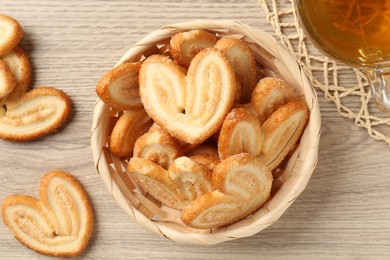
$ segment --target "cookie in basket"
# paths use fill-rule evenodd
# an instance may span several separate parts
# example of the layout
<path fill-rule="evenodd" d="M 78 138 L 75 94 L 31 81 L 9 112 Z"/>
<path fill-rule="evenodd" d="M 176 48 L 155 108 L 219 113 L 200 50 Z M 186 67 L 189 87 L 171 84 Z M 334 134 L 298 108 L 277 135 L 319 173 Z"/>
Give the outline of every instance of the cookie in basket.
<path fill-rule="evenodd" d="M 273 179 L 271 172 L 261 160 L 249 154 L 242 153 L 237 155 L 232 156 L 227 159 L 222 161 L 213 171 L 212 180 L 213 190 L 201 196 L 195 200 L 181 212 L 181 218 L 186 225 L 196 228 L 214 228 L 228 225 L 237 221 L 252 213 L 266 202 L 269 198 Z"/>
<path fill-rule="evenodd" d="M 172 136 L 182 141 L 192 144 L 202 143 L 204 141 L 217 131 L 226 115 L 231 109 L 233 105 L 236 87 L 236 81 L 232 65 L 226 55 L 216 49 L 206 49 L 199 52 L 191 62 L 186 76 L 181 68 L 171 59 L 162 55 L 154 55 L 147 58 L 142 64 L 139 77 L 141 99 L 145 109 L 152 119 Z"/>
<path fill-rule="evenodd" d="M 132 217 L 143 226 L 174 241 L 207 244 L 213 244 L 253 234 L 275 222 L 303 189 L 316 159 L 316 154 L 311 154 L 318 146 L 318 105 L 309 84 L 297 66 L 296 62 L 285 50 L 281 49 L 272 37 L 251 27 L 232 21 L 225 22 L 217 21 L 195 21 L 165 27 L 152 33 L 135 45 L 143 48 L 132 48 L 121 58 L 121 62 L 142 62 L 139 79 L 141 100 L 147 112 L 155 123 L 150 131 L 155 131 L 157 122 L 159 128 L 167 132 L 181 143 L 190 141 L 194 147 L 183 149 L 183 155 L 203 166 L 210 172 L 213 180 L 214 173 L 220 169 L 220 176 L 225 176 L 221 183 L 228 183 L 227 187 L 235 187 L 229 190 L 211 180 L 211 190 L 199 196 L 189 196 L 185 191 L 181 191 L 173 180 L 177 176 L 169 176 L 169 168 L 177 162 L 184 163 L 186 159 L 181 162 L 181 157 L 174 160 L 167 169 L 156 167 L 156 163 L 140 158 L 130 158 L 128 166 L 132 184 L 127 185 L 128 190 L 120 183 L 115 183 L 121 172 L 113 173 L 115 178 L 110 178 L 111 174 L 105 174 L 105 165 L 97 164 L 97 171 L 116 188 L 110 190 L 119 205 L 127 211 L 133 213 Z M 195 94 L 184 93 L 188 87 L 184 81 L 191 71 L 191 64 L 198 55 L 211 50 L 200 47 L 188 65 L 179 65 L 165 52 L 171 48 L 170 41 L 178 32 L 191 34 L 192 29 L 205 31 L 215 35 L 218 41 L 225 38 L 239 38 L 246 43 L 252 54 L 257 66 L 255 70 L 265 76 L 284 79 L 294 92 L 299 94 L 307 105 L 311 120 L 305 126 L 311 128 L 298 139 L 303 145 L 294 145 L 294 150 L 289 152 L 284 164 L 276 166 L 282 182 L 273 193 L 272 199 L 267 191 L 263 197 L 251 197 L 252 193 L 238 192 L 243 185 L 257 182 L 246 182 L 244 178 L 230 177 L 239 175 L 229 171 L 233 164 L 222 167 L 229 160 L 236 160 L 244 154 L 255 160 L 242 167 L 242 172 L 252 169 L 251 165 L 262 164 L 261 168 L 269 174 L 272 170 L 263 162 L 264 154 L 258 155 L 258 148 L 252 155 L 242 152 L 248 152 L 247 148 L 230 152 L 222 161 L 219 157 L 217 143 L 223 121 L 233 108 L 242 108 L 258 120 L 256 111 L 252 106 L 251 95 L 244 97 L 235 94 L 232 99 L 234 103 L 228 109 L 218 127 L 214 128 L 211 135 L 199 139 L 195 138 L 200 132 L 192 131 L 193 124 L 183 124 L 180 128 L 183 132 L 178 134 L 170 130 L 177 122 L 176 114 L 190 114 L 194 123 L 198 117 L 200 123 L 205 122 L 202 116 L 211 117 L 218 102 L 206 102 L 207 106 L 201 105 L 193 111 L 186 106 L 187 98 L 198 100 L 213 98 L 218 101 L 219 96 L 203 87 Z M 114 114 L 98 101 L 95 111 L 92 138 L 93 145 L 99 143 L 109 133 L 104 131 L 104 125 L 110 121 L 108 116 Z M 219 82 L 222 78 L 213 73 L 215 65 L 205 66 L 202 60 L 205 69 L 199 71 L 193 79 L 206 85 L 210 82 Z M 154 193 L 155 189 L 169 192 L 174 199 L 179 206 L 165 202 Z M 232 62 L 233 59 L 228 59 L 233 69 L 235 92 L 244 92 Z M 151 111 L 150 106 L 154 106 L 155 113 L 166 113 L 171 120 L 163 123 Z M 95 162 L 102 156 L 113 156 L 94 148 L 94 158 Z M 146 184 L 138 185 L 141 181 L 134 176 L 141 174 L 145 182 L 154 183 L 147 188 Z M 191 175 L 184 174 L 185 185 L 189 184 L 196 179 Z M 187 167 L 185 171 L 190 173 L 201 172 L 196 167 Z M 211 146 L 210 153 L 191 152 Z M 181 133 L 188 132 L 196 133 L 189 140 Z M 296 178 L 289 178 L 292 171 L 302 173 Z M 145 88 L 145 80 L 150 80 L 152 88 Z M 214 41 L 209 41 L 210 49 L 216 49 Z M 248 176 L 260 176 L 260 173 L 248 173 Z M 264 178 L 265 183 L 272 183 L 272 179 Z M 297 164 L 293 163 L 298 158 L 303 162 Z M 254 185 L 254 191 L 258 192 L 259 185 Z M 150 70 L 148 76 L 142 75 L 146 70 Z M 233 129 L 230 139 L 235 140 Z M 151 171 L 143 172 L 147 168 L 156 169 Z M 121 160 L 122 164 L 126 165 L 128 160 Z M 151 99 L 146 103 L 143 96 Z M 239 63 L 243 67 L 250 67 L 243 63 Z M 269 113 L 268 119 L 277 109 Z M 156 53 L 159 58 L 153 61 Z M 132 164 L 138 161 L 137 168 Z M 103 118 L 98 124 L 97 118 Z M 164 68 L 161 72 L 156 67 Z M 104 145 L 101 150 L 108 149 Z M 227 56 L 223 50 L 218 50 Z M 306 172 L 301 172 L 301 166 Z M 108 157 L 107 162 L 113 161 Z M 218 211 L 225 214 L 218 215 Z M 240 190 L 249 190 L 248 187 Z M 230 207 L 224 208 L 228 203 Z M 176 64 L 171 66 L 166 63 Z"/>

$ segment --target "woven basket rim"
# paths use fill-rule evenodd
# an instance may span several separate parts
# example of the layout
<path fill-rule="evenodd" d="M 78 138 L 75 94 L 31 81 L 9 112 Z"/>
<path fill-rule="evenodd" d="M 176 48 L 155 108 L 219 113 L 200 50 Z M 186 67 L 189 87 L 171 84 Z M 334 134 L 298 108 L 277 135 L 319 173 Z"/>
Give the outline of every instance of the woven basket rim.
<path fill-rule="evenodd" d="M 177 242 L 211 245 L 238 238 L 251 236 L 277 221 L 283 213 L 297 198 L 306 186 L 316 166 L 321 124 L 321 117 L 316 93 L 311 87 L 308 80 L 293 56 L 287 49 L 279 44 L 270 34 L 237 21 L 231 20 L 196 20 L 168 25 L 150 33 L 132 46 L 120 59 L 115 66 L 127 61 L 133 61 L 139 53 L 143 53 L 152 45 L 157 43 L 178 32 L 193 29 L 202 29 L 231 34 L 241 34 L 245 40 L 254 43 L 262 42 L 262 49 L 265 45 L 274 47 L 266 49 L 266 55 L 271 55 L 270 59 L 279 70 L 277 71 L 290 81 L 300 81 L 302 84 L 301 88 L 310 111 L 309 122 L 301 139 L 300 148 L 295 151 L 286 167 L 290 169 L 292 178 L 288 179 L 282 186 L 292 180 L 288 190 L 284 189 L 283 194 L 279 195 L 281 202 L 273 205 L 272 200 L 268 203 L 272 208 L 259 216 L 251 216 L 238 222 L 223 228 L 212 230 L 208 233 L 188 232 L 174 228 L 168 223 L 150 220 L 131 204 L 121 190 L 123 184 L 116 177 L 117 172 L 110 167 L 103 150 L 107 142 L 107 136 L 102 136 L 101 133 L 107 132 L 107 124 L 104 120 L 110 115 L 109 106 L 105 104 L 98 98 L 95 105 L 91 133 L 91 147 L 96 170 L 103 180 L 108 190 L 118 205 L 140 225 L 153 232 Z M 289 69 L 284 69 L 287 64 Z"/>

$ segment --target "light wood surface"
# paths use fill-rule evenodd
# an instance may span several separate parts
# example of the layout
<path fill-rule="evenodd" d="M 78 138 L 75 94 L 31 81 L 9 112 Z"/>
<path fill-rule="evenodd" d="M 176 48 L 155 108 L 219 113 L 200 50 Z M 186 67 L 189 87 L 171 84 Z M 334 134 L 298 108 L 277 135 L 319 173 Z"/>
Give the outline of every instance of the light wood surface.
<path fill-rule="evenodd" d="M 265 259 L 390 259 L 390 150 L 387 144 L 369 138 L 365 130 L 355 126 L 353 122 L 338 115 L 335 106 L 319 94 L 322 117 L 322 133 L 317 167 L 306 189 L 300 197 L 275 224 L 254 236 L 209 247 L 177 244 L 144 230 L 117 206 L 94 168 L 90 145 L 90 130 L 94 105 L 96 99 L 95 86 L 99 78 L 114 65 L 130 46 L 149 33 L 164 25 L 196 19 L 235 19 L 273 34 L 273 30 L 266 20 L 263 11 L 256 0 L 207 0 L 103 1 L 69 0 L 65 1 L 33 0 L 1 0 L 0 13 L 10 15 L 20 22 L 25 32 L 21 45 L 27 52 L 31 60 L 33 71 L 32 87 L 51 86 L 59 88 L 67 92 L 73 103 L 72 115 L 67 125 L 57 133 L 29 143 L 15 143 L 0 141 L 0 201 L 14 193 L 28 194 L 37 197 L 40 178 L 46 172 L 53 169 L 61 169 L 72 173 L 82 182 L 91 198 L 96 218 L 95 231 L 87 251 L 78 259 Z M 16 241 L 6 227 L 0 223 L 0 259 L 45 259 L 45 257 L 29 250 Z M 280 5 L 289 3 L 281 0 Z"/>

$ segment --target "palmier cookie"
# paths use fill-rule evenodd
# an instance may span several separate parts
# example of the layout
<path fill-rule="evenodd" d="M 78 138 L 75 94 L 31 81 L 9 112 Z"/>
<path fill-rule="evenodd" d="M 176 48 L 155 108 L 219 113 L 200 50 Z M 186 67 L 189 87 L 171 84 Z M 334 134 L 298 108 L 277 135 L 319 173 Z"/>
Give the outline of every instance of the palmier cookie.
<path fill-rule="evenodd" d="M 130 157 L 133 153 L 134 145 L 138 138 L 148 131 L 153 122 L 148 115 L 143 109 L 134 109 L 125 111 L 119 118 L 114 127 L 111 133 L 109 144 L 109 148 L 111 153 L 119 157 Z"/>
<path fill-rule="evenodd" d="M 166 169 L 170 166 L 175 159 L 182 155 L 182 151 L 180 146 L 175 138 L 171 137 L 167 132 L 162 129 L 158 129 L 151 131 L 149 131 L 137 139 L 134 146 L 134 151 L 133 156 L 143 158 L 147 160 L 151 161 L 157 164 Z"/>
<path fill-rule="evenodd" d="M 186 201 L 178 191 L 176 187 L 169 177 L 168 171 L 156 164 L 148 160 L 142 158 L 134 157 L 130 159 L 128 165 L 128 169 L 131 174 L 136 177 L 136 178 L 145 191 L 162 203 L 172 208 L 177 209 L 184 209 L 188 205 L 188 201 Z"/>
<path fill-rule="evenodd" d="M 172 164 L 168 170 L 169 177 L 175 185 L 180 193 L 184 198 L 186 200 L 190 201 L 194 200 L 200 196 L 212 190 L 211 181 L 211 172 L 210 170 L 189 157 L 184 156 L 178 158 L 174 160 Z"/>
<path fill-rule="evenodd" d="M 293 90 L 284 80 L 277 78 L 269 77 L 265 77 L 259 81 L 254 90 L 252 94 L 251 103 L 253 108 L 256 112 L 259 121 L 263 124 L 272 113 L 282 105 L 289 101 L 293 99 L 295 95 Z"/>
<path fill-rule="evenodd" d="M 212 185 L 216 189 L 201 196 L 192 202 L 182 211 L 181 216 L 182 221 L 187 225 L 194 228 L 214 228 L 224 226 L 235 222 L 247 216 L 255 211 L 265 203 L 269 199 L 273 179 L 271 171 L 265 166 L 261 160 L 248 154 L 239 154 L 230 157 L 222 162 L 214 169 L 212 177 Z"/>
<path fill-rule="evenodd" d="M 6 103 L 6 114 L 0 117 L 0 138 L 11 141 L 27 141 L 36 139 L 59 129 L 62 124 L 64 124 L 70 113 L 71 106 L 71 102 L 66 93 L 58 89 L 47 87 L 43 87 L 41 88 L 33 89 L 15 102 Z"/>
<path fill-rule="evenodd" d="M 205 49 L 197 54 L 191 63 L 186 76 L 178 65 L 170 59 L 161 55 L 153 55 L 147 58 L 142 64 L 139 77 L 140 85 L 140 96 L 145 109 L 152 118 L 156 122 L 172 136 L 182 141 L 192 144 L 196 144 L 201 143 L 219 129 L 225 116 L 231 109 L 233 105 L 236 85 L 234 72 L 231 64 L 226 55 L 220 51 L 213 49 Z"/>
<path fill-rule="evenodd" d="M 70 174 L 59 170 L 54 170 L 49 172 L 42 177 L 39 191 L 40 197 L 38 200 L 30 196 L 17 194 L 6 197 L 2 204 L 1 209 L 3 222 L 11 231 L 17 240 L 27 247 L 39 253 L 50 256 L 65 257 L 71 257 L 81 254 L 86 248 L 89 242 L 93 229 L 93 225 L 94 221 L 92 207 L 86 192 L 78 180 Z"/>
<path fill-rule="evenodd" d="M 0 100 L 11 92 L 14 88 L 16 84 L 16 80 L 14 76 L 12 74 L 7 65 L 1 60 L 0 61 Z"/>
<path fill-rule="evenodd" d="M 23 95 L 28 91 L 31 75 L 31 66 L 27 55 L 22 48 L 16 47 L 10 51 L 5 54 L 0 56 L 0 58 L 8 67 L 10 71 L 16 80 L 16 84 L 11 93 L 4 97 L 1 101 L 5 103 L 19 99 Z"/>
<path fill-rule="evenodd" d="M 262 148 L 262 153 L 261 157 L 268 167 L 271 170 L 276 168 L 284 158 L 292 149 L 299 139 L 308 121 L 308 110 L 305 103 L 297 99 L 294 99 L 282 106 L 273 113 L 262 126 L 264 141 Z"/>
<path fill-rule="evenodd" d="M 14 19 L 8 16 L 1 14 L 0 15 L 0 33 L 1 31 L 0 38 L 0 55 L 2 55 L 8 52 L 14 48 L 18 45 L 23 35 L 23 31 L 19 23 Z"/>
<path fill-rule="evenodd" d="M 140 62 L 132 63 L 126 62 L 109 71 L 100 79 L 96 87 L 96 91 L 100 99 L 107 104 L 112 107 L 118 110 L 128 110 L 136 108 L 142 108 L 142 103 L 139 96 L 139 90 L 138 77 L 139 71 L 141 64 Z"/>
<path fill-rule="evenodd" d="M 241 96 L 241 102 L 244 103 L 249 101 L 251 97 L 252 92 L 256 84 L 257 78 L 257 68 L 255 60 L 253 55 L 247 43 L 239 39 L 231 38 L 222 38 L 216 43 L 215 48 L 219 49 L 226 53 L 233 65 L 236 76 L 240 83 L 242 93 Z"/>
<path fill-rule="evenodd" d="M 235 108 L 228 114 L 223 123 L 221 128 L 219 137 L 218 142 L 218 151 L 220 159 L 223 160 L 233 155 L 241 153 L 248 153 L 254 156 L 258 156 L 260 154 L 262 143 L 262 132 L 260 123 L 256 116 L 249 111 L 243 108 Z"/>
<path fill-rule="evenodd" d="M 170 41 L 170 51 L 174 60 L 180 65 L 185 67 L 189 66 L 192 59 L 202 50 L 208 48 L 213 47 L 217 41 L 217 37 L 213 34 L 203 30 L 190 30 L 192 31 L 182 32 L 178 33 L 173 36 Z"/>

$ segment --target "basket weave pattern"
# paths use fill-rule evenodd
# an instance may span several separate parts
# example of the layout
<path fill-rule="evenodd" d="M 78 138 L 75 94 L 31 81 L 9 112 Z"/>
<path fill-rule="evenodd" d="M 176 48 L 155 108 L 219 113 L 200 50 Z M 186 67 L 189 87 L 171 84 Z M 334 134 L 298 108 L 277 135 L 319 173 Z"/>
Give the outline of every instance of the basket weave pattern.
<path fill-rule="evenodd" d="M 233 21 L 221 21 L 199 20 L 190 22 L 167 26 L 153 32 L 130 48 L 118 62 L 116 66 L 126 61 L 140 61 L 152 54 L 163 54 L 167 52 L 170 38 L 176 33 L 193 29 L 202 29 L 216 33 L 219 37 L 227 36 L 241 38 L 249 44 L 255 56 L 256 61 L 263 66 L 262 72 L 266 75 L 276 76 L 282 78 L 293 87 L 297 95 L 303 95 L 310 111 L 309 122 L 301 139 L 300 144 L 290 156 L 284 167 L 274 175 L 273 195 L 272 199 L 256 212 L 241 221 L 221 228 L 209 229 L 192 229 L 182 224 L 180 218 L 180 212 L 162 205 L 143 190 L 127 172 L 128 160 L 122 160 L 111 154 L 108 148 L 108 142 L 110 133 L 121 112 L 114 110 L 98 99 L 95 106 L 92 128 L 91 143 L 94 160 L 97 171 L 105 183 L 110 193 L 120 207 L 139 224 L 150 231 L 177 242 L 211 245 L 238 238 L 251 236 L 277 221 L 283 213 L 295 200 L 304 189 L 316 165 L 320 131 L 320 114 L 316 95 L 303 72 L 296 61 L 284 47 L 280 47 L 270 35 L 246 25 Z"/>

